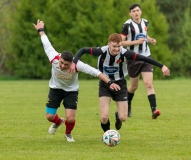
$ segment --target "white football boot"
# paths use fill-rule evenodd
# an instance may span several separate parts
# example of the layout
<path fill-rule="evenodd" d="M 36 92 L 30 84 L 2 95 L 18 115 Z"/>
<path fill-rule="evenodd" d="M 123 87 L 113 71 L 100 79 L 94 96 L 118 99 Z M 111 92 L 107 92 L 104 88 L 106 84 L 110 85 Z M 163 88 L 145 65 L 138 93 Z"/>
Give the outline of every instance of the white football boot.
<path fill-rule="evenodd" d="M 65 138 L 66 138 L 68 142 L 75 142 L 75 141 L 72 136 L 72 134 L 65 134 Z"/>
<path fill-rule="evenodd" d="M 64 122 L 64 118 L 59 118 L 63 120 L 62 121 L 60 125 L 57 125 L 54 123 L 50 126 L 48 131 L 50 134 L 54 134 L 59 126 L 63 124 Z"/>

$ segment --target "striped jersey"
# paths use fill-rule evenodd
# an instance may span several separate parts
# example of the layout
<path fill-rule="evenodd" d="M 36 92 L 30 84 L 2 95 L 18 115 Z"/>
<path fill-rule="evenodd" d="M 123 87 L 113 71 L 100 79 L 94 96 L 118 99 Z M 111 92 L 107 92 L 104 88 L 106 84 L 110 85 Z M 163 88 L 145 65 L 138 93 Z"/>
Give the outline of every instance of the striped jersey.
<path fill-rule="evenodd" d="M 100 48 L 102 52 L 99 56 L 98 59 L 97 65 L 99 70 L 103 73 L 111 79 L 109 80 L 113 80 L 113 81 L 122 79 L 128 74 L 127 70 L 127 66 L 126 61 L 124 55 L 124 54 L 126 51 L 127 50 L 122 47 L 120 47 L 120 53 L 118 55 L 114 56 L 112 56 L 109 52 L 109 48 L 108 46 L 104 46 Z M 94 48 L 93 52 L 95 50 Z"/>
<path fill-rule="evenodd" d="M 148 45 L 147 36 L 148 26 L 149 22 L 145 19 L 141 19 L 141 23 L 139 24 L 138 24 L 131 19 L 128 19 L 123 25 L 121 34 L 125 36 L 127 41 L 131 41 L 136 40 L 140 38 L 145 38 L 145 42 L 144 40 L 143 44 L 139 44 L 130 46 L 127 46 L 127 49 L 129 49 L 135 52 L 136 53 L 140 54 L 144 56 L 150 56 L 150 49 Z"/>
<path fill-rule="evenodd" d="M 79 71 L 89 74 L 93 76 L 98 77 L 98 76 L 101 72 L 98 70 L 80 61 L 77 62 L 76 67 L 76 72 L 73 72 L 69 74 L 68 75 L 67 70 L 60 70 L 59 64 L 60 54 L 54 49 L 46 35 L 42 35 L 44 36 L 41 36 L 41 41 L 42 41 L 45 52 L 52 66 L 51 73 L 51 77 L 49 81 L 49 87 L 55 89 L 62 89 L 66 91 L 76 91 L 79 89 L 78 76 Z"/>
<path fill-rule="evenodd" d="M 108 44 L 107 46 L 88 48 L 83 48 L 79 50 L 74 59 L 74 63 L 76 63 L 81 56 L 85 53 L 93 55 L 98 57 L 97 66 L 99 70 L 111 80 L 114 81 L 120 80 L 124 78 L 128 73 L 127 72 L 127 66 L 124 54 L 127 50 L 125 49 L 121 46 L 120 48 L 120 52 L 118 55 L 114 56 L 113 56 L 109 53 L 109 49 Z"/>
<path fill-rule="evenodd" d="M 135 60 L 140 61 L 144 61 L 151 64 L 159 67 L 160 68 L 164 67 L 162 66 L 164 65 L 160 63 L 151 58 L 141 55 L 137 54 L 134 52 L 130 50 L 124 49 L 121 45 L 120 50 L 120 51 L 117 55 L 113 56 L 112 56 L 109 51 L 109 47 L 108 45 L 106 46 L 94 48 L 96 47 L 84 48 L 79 49 L 76 55 L 73 60 L 73 61 L 76 65 L 78 62 L 78 61 L 83 54 L 88 54 L 93 55 L 98 57 L 98 63 L 97 61 L 98 67 L 98 69 L 105 75 L 113 81 L 117 81 L 122 79 L 128 74 L 127 69 L 127 65 L 126 60 L 130 60 L 134 61 Z"/>

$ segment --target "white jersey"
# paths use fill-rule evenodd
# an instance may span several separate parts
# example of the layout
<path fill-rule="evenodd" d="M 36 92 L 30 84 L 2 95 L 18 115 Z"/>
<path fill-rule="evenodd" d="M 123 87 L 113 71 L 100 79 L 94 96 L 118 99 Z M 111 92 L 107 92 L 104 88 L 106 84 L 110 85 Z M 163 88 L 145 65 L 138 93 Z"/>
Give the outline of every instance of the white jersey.
<path fill-rule="evenodd" d="M 143 44 L 139 44 L 131 46 L 128 46 L 127 49 L 129 49 L 141 55 L 145 56 L 149 56 L 151 55 L 149 46 L 148 45 L 147 35 L 148 27 L 148 21 L 145 19 L 141 19 L 141 23 L 139 24 L 138 24 L 131 19 L 129 19 L 123 24 L 122 31 L 122 35 L 126 36 L 126 40 L 129 41 L 137 40 L 139 38 L 145 38 L 145 42 L 144 40 Z"/>
<path fill-rule="evenodd" d="M 65 73 L 68 71 L 66 70 L 60 70 L 59 64 L 60 54 L 54 49 L 46 35 L 42 35 L 44 36 L 41 36 L 41 41 L 42 41 L 45 52 L 48 57 L 50 62 L 52 65 L 51 74 L 51 78 L 49 82 L 49 87 L 55 89 L 62 89 L 66 91 L 76 91 L 79 89 L 78 76 L 79 71 L 89 74 L 96 77 L 101 73 L 100 71 L 80 61 L 77 62 L 76 67 L 76 72 L 72 72 L 71 74 Z"/>

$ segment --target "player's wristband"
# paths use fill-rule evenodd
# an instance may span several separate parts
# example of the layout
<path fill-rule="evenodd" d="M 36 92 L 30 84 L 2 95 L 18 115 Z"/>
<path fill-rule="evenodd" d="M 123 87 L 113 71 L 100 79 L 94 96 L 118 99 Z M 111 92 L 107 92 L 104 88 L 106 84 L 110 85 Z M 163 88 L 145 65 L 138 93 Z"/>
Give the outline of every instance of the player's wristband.
<path fill-rule="evenodd" d="M 109 86 L 114 82 L 110 81 L 106 84 Z"/>
<path fill-rule="evenodd" d="M 36 31 L 38 31 L 38 33 L 44 31 L 44 29 L 42 28 L 40 28 Z"/>

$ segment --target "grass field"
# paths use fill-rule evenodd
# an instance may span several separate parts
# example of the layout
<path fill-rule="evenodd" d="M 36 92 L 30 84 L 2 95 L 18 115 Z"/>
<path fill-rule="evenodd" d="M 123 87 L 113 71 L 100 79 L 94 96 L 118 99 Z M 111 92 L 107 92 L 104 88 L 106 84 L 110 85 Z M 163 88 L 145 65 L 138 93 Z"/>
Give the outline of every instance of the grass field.
<path fill-rule="evenodd" d="M 122 128 L 119 132 L 121 136 L 121 141 L 117 147 L 108 147 L 100 141 L 103 133 L 101 129 L 99 120 L 100 118 L 98 106 L 98 80 L 86 81 L 80 80 L 80 87 L 78 109 L 76 118 L 77 122 L 73 134 L 76 143 L 67 143 L 62 133 L 66 130 L 64 125 L 59 128 L 55 135 L 49 135 L 47 131 L 51 123 L 45 119 L 45 104 L 47 99 L 48 87 L 48 81 L 0 81 L 0 121 L 1 125 L 0 134 L 0 159 L 3 160 L 88 160 L 166 160 L 191 160 L 191 80 L 182 80 L 154 81 L 157 98 L 158 109 L 161 109 L 161 116 L 156 120 L 151 120 L 151 113 L 145 89 L 141 81 L 134 98 L 132 116 L 123 124 Z M 110 115 L 111 129 L 115 129 L 114 126 L 115 119 L 114 114 L 116 107 L 113 101 L 111 105 Z M 60 117 L 64 117 L 63 107 L 61 106 L 58 111 Z"/>

